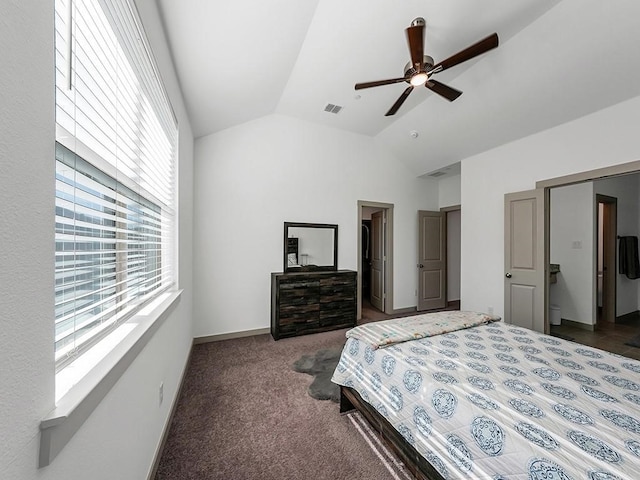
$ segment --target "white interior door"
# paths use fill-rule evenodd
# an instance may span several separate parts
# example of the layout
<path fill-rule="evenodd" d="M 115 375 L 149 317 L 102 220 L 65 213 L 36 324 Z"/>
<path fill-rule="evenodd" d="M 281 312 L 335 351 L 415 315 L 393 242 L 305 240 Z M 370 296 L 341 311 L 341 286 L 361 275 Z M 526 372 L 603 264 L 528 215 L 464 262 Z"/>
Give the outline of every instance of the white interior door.
<path fill-rule="evenodd" d="M 385 312 L 385 243 L 384 239 L 385 231 L 384 225 L 385 219 L 385 210 L 374 212 L 371 216 L 371 265 L 370 300 L 373 307 Z"/>
<path fill-rule="evenodd" d="M 544 189 L 505 194 L 505 293 L 504 318 L 505 322 L 535 330 L 544 333 L 545 325 L 544 277 L 545 273 L 544 256 Z"/>
<path fill-rule="evenodd" d="M 432 211 L 418 211 L 419 233 L 418 243 L 419 247 L 418 258 L 418 270 L 419 274 L 418 287 L 418 310 L 428 310 L 446 307 L 446 265 L 447 267 L 445 213 Z"/>

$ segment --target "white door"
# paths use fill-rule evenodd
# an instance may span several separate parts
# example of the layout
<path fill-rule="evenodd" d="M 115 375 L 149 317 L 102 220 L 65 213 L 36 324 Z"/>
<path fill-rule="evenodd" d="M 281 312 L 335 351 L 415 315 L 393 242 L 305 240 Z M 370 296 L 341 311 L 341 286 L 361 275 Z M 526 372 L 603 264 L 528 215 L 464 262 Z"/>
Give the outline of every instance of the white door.
<path fill-rule="evenodd" d="M 372 213 L 371 220 L 371 265 L 370 300 L 373 307 L 385 312 L 385 286 L 384 282 L 385 276 L 385 224 L 385 210 Z"/>
<path fill-rule="evenodd" d="M 529 191 L 505 194 L 505 293 L 504 318 L 505 322 L 535 330 L 544 333 L 545 323 L 544 277 L 545 273 L 544 256 L 544 189 L 538 189 Z"/>
<path fill-rule="evenodd" d="M 446 307 L 446 265 L 447 261 L 446 248 L 446 235 L 445 216 L 444 212 L 426 211 L 418 211 L 419 226 L 418 251 L 418 270 L 419 274 L 418 287 L 418 310 L 428 310 Z"/>

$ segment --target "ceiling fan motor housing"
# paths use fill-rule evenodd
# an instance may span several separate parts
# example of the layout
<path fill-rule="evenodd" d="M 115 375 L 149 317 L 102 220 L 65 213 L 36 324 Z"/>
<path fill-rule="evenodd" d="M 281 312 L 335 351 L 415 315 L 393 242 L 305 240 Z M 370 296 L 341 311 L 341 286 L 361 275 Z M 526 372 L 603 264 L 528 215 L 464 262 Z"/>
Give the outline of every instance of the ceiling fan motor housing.
<path fill-rule="evenodd" d="M 416 70 L 411 62 L 408 62 L 404 68 L 404 73 L 405 77 L 411 77 L 417 73 L 421 73 Z M 424 68 L 423 72 L 427 72 L 431 70 L 434 64 L 434 61 L 432 57 L 425 55 L 423 60 Z"/>

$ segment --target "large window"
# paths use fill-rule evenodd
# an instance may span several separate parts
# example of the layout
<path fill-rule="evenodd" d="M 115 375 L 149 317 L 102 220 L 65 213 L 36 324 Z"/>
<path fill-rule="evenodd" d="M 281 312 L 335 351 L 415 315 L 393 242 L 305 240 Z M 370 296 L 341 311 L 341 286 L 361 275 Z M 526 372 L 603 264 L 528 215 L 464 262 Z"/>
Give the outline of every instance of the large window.
<path fill-rule="evenodd" d="M 177 125 L 132 0 L 56 0 L 56 171 L 55 348 L 57 367 L 61 369 L 132 315 L 144 304 L 175 283 L 175 172 L 177 141 Z"/>

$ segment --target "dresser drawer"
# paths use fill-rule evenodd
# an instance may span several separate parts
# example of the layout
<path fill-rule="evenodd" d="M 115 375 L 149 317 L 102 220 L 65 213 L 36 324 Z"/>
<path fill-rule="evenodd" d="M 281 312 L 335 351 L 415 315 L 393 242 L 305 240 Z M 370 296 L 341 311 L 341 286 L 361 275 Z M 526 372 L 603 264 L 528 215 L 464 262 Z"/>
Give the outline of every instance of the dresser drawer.
<path fill-rule="evenodd" d="M 336 301 L 328 303 L 322 303 L 320 309 L 319 315 L 321 324 L 325 324 L 338 321 L 338 319 L 345 319 L 345 322 L 353 324 L 355 322 L 356 308 L 355 300 L 348 300 L 344 301 Z M 344 323 L 340 321 L 339 323 Z"/>
<path fill-rule="evenodd" d="M 334 290 L 330 290 L 320 289 L 320 300 L 321 304 L 328 304 L 338 302 L 351 301 L 355 301 L 356 297 L 356 293 L 355 289 Z"/>
<path fill-rule="evenodd" d="M 276 274 L 272 274 L 272 289 L 271 332 L 274 339 L 312 333 L 316 333 L 355 325 L 356 311 L 356 273 L 351 271 L 338 271 L 336 272 L 320 272 Z"/>
<path fill-rule="evenodd" d="M 280 322 L 279 326 L 279 330 L 281 335 L 285 335 L 289 333 L 294 333 L 299 334 L 308 330 L 314 330 L 320 327 L 321 323 L 316 313 L 315 318 L 306 317 L 308 318 L 301 317 L 297 318 L 290 318 Z"/>
<path fill-rule="evenodd" d="M 321 328 L 330 329 L 348 328 L 355 327 L 354 320 L 350 316 L 346 316 L 341 314 L 336 314 L 333 316 L 327 316 L 319 320 L 319 325 Z"/>
<path fill-rule="evenodd" d="M 320 285 L 320 295 L 322 303 L 327 303 L 346 300 L 354 300 L 356 297 L 356 281 L 355 275 L 344 275 L 321 280 Z"/>
<path fill-rule="evenodd" d="M 287 305 L 285 306 L 281 305 L 279 309 L 279 316 L 280 324 L 291 323 L 306 323 L 310 321 L 317 321 L 319 317 L 320 306 L 317 302 L 311 304 Z"/>
<path fill-rule="evenodd" d="M 297 275 L 293 277 L 282 277 L 278 279 L 280 289 L 290 289 L 310 287 L 318 287 L 321 283 L 321 279 L 312 276 L 308 274 L 302 275 Z"/>
<path fill-rule="evenodd" d="M 354 271 L 352 275 L 351 273 L 340 275 L 324 278 L 320 280 L 320 285 L 323 287 L 330 287 L 337 286 L 338 288 L 342 288 L 346 286 L 351 286 L 355 289 L 355 282 L 356 276 Z"/>

